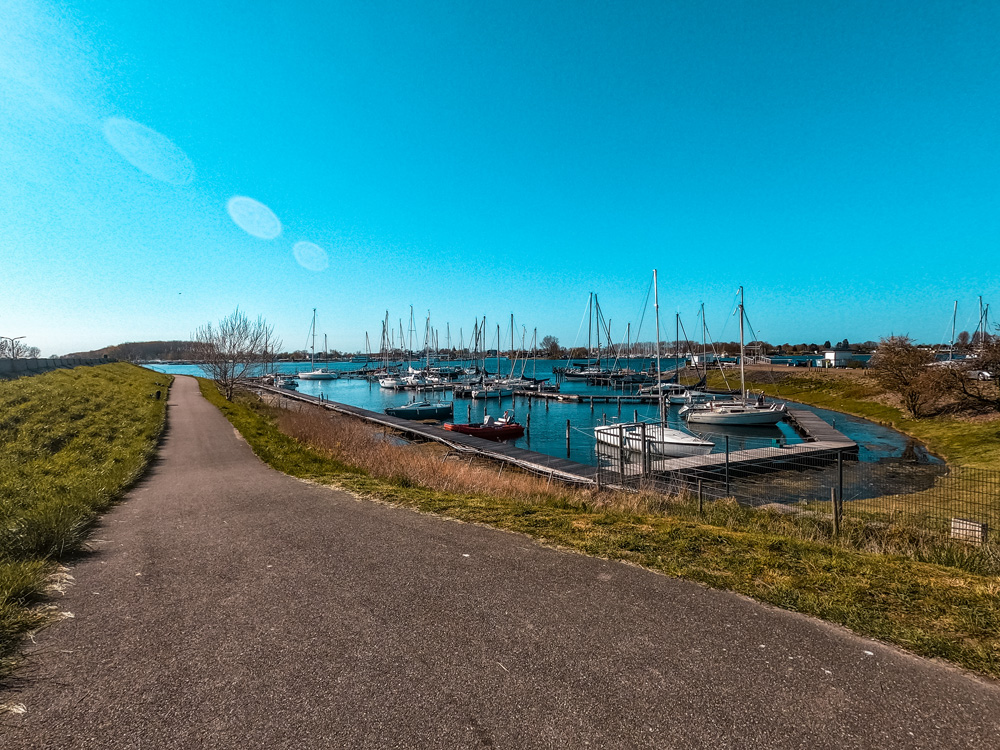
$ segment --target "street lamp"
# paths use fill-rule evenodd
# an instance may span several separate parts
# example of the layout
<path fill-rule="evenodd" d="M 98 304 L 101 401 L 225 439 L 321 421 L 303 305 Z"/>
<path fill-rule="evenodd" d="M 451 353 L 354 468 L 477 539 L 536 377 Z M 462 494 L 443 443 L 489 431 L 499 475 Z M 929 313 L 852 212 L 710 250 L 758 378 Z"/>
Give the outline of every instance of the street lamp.
<path fill-rule="evenodd" d="M 6 337 L 0 336 L 0 341 L 10 341 L 11 358 L 16 360 L 16 351 L 14 347 L 14 342 L 21 339 L 25 338 L 25 336 L 13 337 Z"/>

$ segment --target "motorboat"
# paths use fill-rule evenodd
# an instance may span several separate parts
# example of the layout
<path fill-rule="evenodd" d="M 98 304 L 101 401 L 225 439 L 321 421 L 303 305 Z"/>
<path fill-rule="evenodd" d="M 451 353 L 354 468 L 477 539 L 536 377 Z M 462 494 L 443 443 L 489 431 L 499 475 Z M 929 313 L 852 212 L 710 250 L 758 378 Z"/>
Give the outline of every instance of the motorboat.
<path fill-rule="evenodd" d="M 515 421 L 514 415 L 511 410 L 507 410 L 502 417 L 495 419 L 489 414 L 481 424 L 460 424 L 444 423 L 443 428 L 447 430 L 496 441 L 512 439 L 523 436 L 525 427 Z"/>
<path fill-rule="evenodd" d="M 396 407 L 389 407 L 384 410 L 387 415 L 414 420 L 451 418 L 453 414 L 453 402 L 442 402 L 419 401 Z"/>

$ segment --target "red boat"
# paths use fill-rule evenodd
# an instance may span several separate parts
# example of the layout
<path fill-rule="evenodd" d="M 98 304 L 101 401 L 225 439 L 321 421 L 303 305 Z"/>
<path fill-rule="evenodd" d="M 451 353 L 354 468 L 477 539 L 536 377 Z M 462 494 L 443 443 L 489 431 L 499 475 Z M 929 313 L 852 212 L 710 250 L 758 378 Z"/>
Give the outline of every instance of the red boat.
<path fill-rule="evenodd" d="M 447 423 L 443 424 L 444 429 L 496 441 L 501 441 L 521 437 L 524 433 L 524 427 L 518 423 L 514 421 L 514 416 L 508 409 L 501 418 L 495 419 L 491 416 L 487 416 L 482 424 L 457 424 Z"/>

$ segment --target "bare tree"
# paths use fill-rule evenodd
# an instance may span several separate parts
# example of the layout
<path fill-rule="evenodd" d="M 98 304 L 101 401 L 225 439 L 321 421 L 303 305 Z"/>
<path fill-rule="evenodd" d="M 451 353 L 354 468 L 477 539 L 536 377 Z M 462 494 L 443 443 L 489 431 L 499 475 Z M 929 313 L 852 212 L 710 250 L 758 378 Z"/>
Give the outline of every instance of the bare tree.
<path fill-rule="evenodd" d="M 259 316 L 253 321 L 238 308 L 233 313 L 219 321 L 217 327 L 208 322 L 193 334 L 195 355 L 203 365 L 227 400 L 231 401 L 236 388 L 243 384 L 250 378 L 261 373 L 267 364 L 273 361 L 275 354 L 281 347 L 281 342 L 274 335 L 273 329 Z"/>
<path fill-rule="evenodd" d="M 18 338 L 0 337 L 0 358 L 11 358 L 16 359 L 37 358 L 40 353 L 40 348 L 33 346 L 29 346 L 25 344 Z"/>
<path fill-rule="evenodd" d="M 940 368 L 928 366 L 935 360 L 933 354 L 929 351 L 917 348 L 908 336 L 892 336 L 882 339 L 870 362 L 871 371 L 876 380 L 885 390 L 898 395 L 905 410 L 915 419 L 921 418 L 927 408 L 936 403 L 942 394 L 941 381 L 943 374 Z"/>
<path fill-rule="evenodd" d="M 541 350 L 550 358 L 558 358 L 561 348 L 557 337 L 549 335 L 546 335 L 541 341 Z"/>

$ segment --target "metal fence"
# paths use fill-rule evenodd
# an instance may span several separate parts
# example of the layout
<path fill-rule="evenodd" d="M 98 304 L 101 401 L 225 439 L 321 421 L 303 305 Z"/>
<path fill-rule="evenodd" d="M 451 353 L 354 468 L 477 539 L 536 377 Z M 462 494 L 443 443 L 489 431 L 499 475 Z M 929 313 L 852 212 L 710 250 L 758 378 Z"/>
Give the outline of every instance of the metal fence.
<path fill-rule="evenodd" d="M 987 542 L 990 531 L 1000 528 L 1000 471 L 948 467 L 942 463 L 924 463 L 902 459 L 884 459 L 879 462 L 859 462 L 856 448 L 826 448 L 806 442 L 775 447 L 770 441 L 760 441 L 756 447 L 751 439 L 743 439 L 740 450 L 728 450 L 703 456 L 674 458 L 655 455 L 650 451 L 633 451 L 598 442 L 596 447 L 599 483 L 607 487 L 623 487 L 710 500 L 732 498 L 744 505 L 759 507 L 774 504 L 830 514 L 839 519 L 843 514 L 878 523 L 908 523 L 966 541 Z"/>

